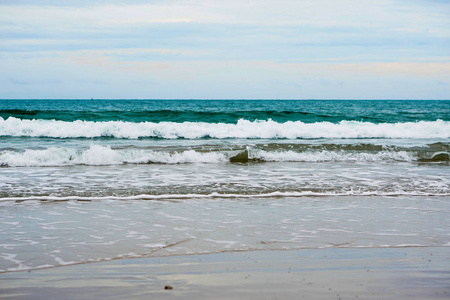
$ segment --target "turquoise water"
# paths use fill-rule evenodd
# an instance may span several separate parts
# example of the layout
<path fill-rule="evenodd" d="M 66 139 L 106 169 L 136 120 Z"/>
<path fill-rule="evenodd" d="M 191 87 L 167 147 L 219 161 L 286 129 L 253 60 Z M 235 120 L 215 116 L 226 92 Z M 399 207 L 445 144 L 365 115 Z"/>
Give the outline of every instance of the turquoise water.
<path fill-rule="evenodd" d="M 41 196 L 69 197 L 76 196 L 104 196 L 184 194 L 253 194 L 286 192 L 291 193 L 344 193 L 357 190 L 361 193 L 410 193 L 446 195 L 450 193 L 448 174 L 440 176 L 448 171 L 450 144 L 450 101 L 272 101 L 244 100 L 238 101 L 172 100 L 1 100 L 0 105 L 0 165 L 4 167 L 2 174 L 10 173 L 9 184 L 3 185 L 0 196 L 5 198 Z M 393 175 L 399 170 L 413 174 L 419 171 L 432 174 L 437 171 L 438 180 L 420 175 L 414 185 L 395 176 L 386 176 L 376 185 L 354 179 L 349 182 L 335 179 L 347 172 L 363 172 L 361 165 L 379 167 Z M 96 180 L 78 182 L 84 189 L 74 188 L 72 175 L 76 166 L 89 173 L 95 173 L 109 166 L 115 167 L 108 172 L 111 183 L 99 192 Z M 137 176 L 130 185 L 134 188 L 125 188 L 123 176 L 133 178 L 135 174 L 123 175 L 131 169 L 142 177 L 151 168 L 156 168 L 165 182 L 158 180 L 149 187 Z M 190 185 L 188 177 L 176 184 L 171 175 L 193 172 L 209 173 L 211 168 L 217 171 L 200 185 Z M 44 178 L 51 178 L 53 174 L 46 174 L 50 167 L 57 167 L 62 178 L 68 178 L 65 184 L 41 183 L 42 179 L 29 179 L 25 173 L 42 173 Z M 296 172 L 304 168 L 325 182 L 319 186 L 310 182 L 298 185 Z M 246 162 L 245 171 L 250 173 L 248 180 L 235 185 L 233 171 Z M 284 175 L 292 173 L 289 179 L 273 182 L 267 176 L 258 174 L 272 173 L 283 169 Z M 329 178 L 328 174 L 318 175 L 318 170 L 334 170 L 338 172 Z"/>
<path fill-rule="evenodd" d="M 50 267 L 84 262 L 154 255 L 196 254 L 238 250 L 346 247 L 372 247 L 449 246 L 450 227 L 447 220 L 450 209 L 450 101 L 274 101 L 120 100 L 0 100 L 0 272 Z"/>
<path fill-rule="evenodd" d="M 362 121 L 376 123 L 385 123 L 431 121 L 441 120 L 450 121 L 450 101 L 384 101 L 363 100 L 355 101 L 323 100 L 319 101 L 315 100 L 204 100 L 18 100 L 0 100 L 0 116 L 4 119 L 11 117 L 23 119 L 37 119 L 71 121 L 79 120 L 90 121 L 115 121 L 138 122 L 189 122 L 226 123 L 235 123 L 241 119 L 252 121 L 271 119 L 276 122 L 299 121 L 306 123 L 325 122 L 336 123 L 345 120 Z"/>

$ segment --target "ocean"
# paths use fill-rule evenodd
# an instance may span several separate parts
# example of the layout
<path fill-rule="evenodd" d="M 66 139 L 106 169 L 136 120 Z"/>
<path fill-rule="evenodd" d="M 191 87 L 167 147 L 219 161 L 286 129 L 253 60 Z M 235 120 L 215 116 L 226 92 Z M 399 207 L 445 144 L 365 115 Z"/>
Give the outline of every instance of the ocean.
<path fill-rule="evenodd" d="M 37 269 L 126 258 L 213 253 L 233 251 L 336 248 L 450 247 L 450 162 L 450 101 L 330 100 L 13 100 L 0 100 L 0 272 Z"/>

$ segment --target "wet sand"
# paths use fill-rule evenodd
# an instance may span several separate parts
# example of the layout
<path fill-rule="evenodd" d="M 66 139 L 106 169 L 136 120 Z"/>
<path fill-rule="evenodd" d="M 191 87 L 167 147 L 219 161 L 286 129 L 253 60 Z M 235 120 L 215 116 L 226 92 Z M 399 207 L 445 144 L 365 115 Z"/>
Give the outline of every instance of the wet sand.
<path fill-rule="evenodd" d="M 0 274 L 0 298 L 5 299 L 213 299 L 450 299 L 450 247 L 418 247 L 416 248 L 352 248 L 314 249 L 234 252 L 213 254 L 139 258 L 66 266 L 40 270 L 13 272 Z"/>

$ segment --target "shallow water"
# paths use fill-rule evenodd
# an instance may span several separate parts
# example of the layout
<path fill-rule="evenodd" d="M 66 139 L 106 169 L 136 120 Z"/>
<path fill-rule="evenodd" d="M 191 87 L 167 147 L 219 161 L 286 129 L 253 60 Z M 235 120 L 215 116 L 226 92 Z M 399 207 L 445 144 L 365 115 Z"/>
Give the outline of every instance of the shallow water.
<path fill-rule="evenodd" d="M 392 197 L 384 196 L 254 197 L 244 198 L 239 196 L 234 198 L 202 198 L 146 200 L 105 200 L 49 202 L 30 200 L 16 204 L 11 202 L 3 203 L 0 235 L 2 251 L 1 272 L 124 258 L 211 253 L 263 249 L 339 248 L 414 247 L 426 246 L 431 247 L 450 246 L 450 227 L 448 223 L 450 205 L 447 197 L 400 196 Z"/>

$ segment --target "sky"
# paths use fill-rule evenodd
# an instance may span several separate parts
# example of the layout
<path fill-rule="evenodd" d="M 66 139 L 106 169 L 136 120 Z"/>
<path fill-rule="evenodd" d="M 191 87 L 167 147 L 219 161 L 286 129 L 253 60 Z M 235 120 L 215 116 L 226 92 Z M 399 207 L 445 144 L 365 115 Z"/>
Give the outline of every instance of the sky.
<path fill-rule="evenodd" d="M 450 0 L 191 0 L 187 1 L 177 0 L 90 0 L 0 0 L 0 99 L 285 99 L 450 99 Z"/>

